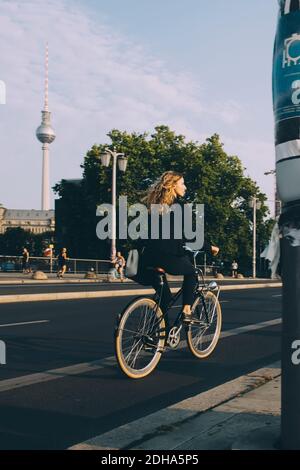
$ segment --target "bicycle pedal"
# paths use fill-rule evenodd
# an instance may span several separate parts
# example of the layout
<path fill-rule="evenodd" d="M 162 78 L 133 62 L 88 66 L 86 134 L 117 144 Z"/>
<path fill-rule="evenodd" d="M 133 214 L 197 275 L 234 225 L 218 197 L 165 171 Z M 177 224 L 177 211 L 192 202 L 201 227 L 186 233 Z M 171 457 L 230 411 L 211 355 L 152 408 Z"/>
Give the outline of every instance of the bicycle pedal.
<path fill-rule="evenodd" d="M 197 325 L 201 324 L 201 321 L 197 319 L 194 319 L 194 318 L 190 320 L 185 322 L 183 320 L 183 324 L 187 327 L 195 325 Z"/>
<path fill-rule="evenodd" d="M 182 323 L 186 324 L 187 325 L 191 324 L 195 322 L 199 322 L 201 320 L 199 320 L 193 316 L 191 314 L 190 318 L 191 317 L 190 319 L 189 316 L 186 316 L 182 318 Z"/>
<path fill-rule="evenodd" d="M 157 348 L 154 346 L 144 346 L 144 351 L 149 352 L 154 350 Z"/>

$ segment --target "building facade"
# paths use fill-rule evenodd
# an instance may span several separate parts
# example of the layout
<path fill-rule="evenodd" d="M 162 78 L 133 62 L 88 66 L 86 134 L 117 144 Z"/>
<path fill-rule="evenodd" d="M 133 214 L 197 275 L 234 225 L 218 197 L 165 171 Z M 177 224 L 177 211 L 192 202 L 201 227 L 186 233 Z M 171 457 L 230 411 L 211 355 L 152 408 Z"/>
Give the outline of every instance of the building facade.
<path fill-rule="evenodd" d="M 25 230 L 35 234 L 39 234 L 55 230 L 55 210 L 28 210 L 6 209 L 0 205 L 0 234 L 3 234 L 9 228 L 21 228 Z"/>

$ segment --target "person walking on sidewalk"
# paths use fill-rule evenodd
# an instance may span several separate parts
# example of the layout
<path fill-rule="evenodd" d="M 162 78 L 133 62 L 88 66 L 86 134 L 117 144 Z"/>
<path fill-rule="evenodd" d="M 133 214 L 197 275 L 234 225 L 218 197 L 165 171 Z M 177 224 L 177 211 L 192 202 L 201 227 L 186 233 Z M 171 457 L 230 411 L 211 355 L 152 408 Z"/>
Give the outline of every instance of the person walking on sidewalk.
<path fill-rule="evenodd" d="M 22 256 L 22 270 L 24 274 L 28 274 L 30 272 L 29 259 L 30 255 L 28 250 L 25 246 L 23 249 Z"/>
<path fill-rule="evenodd" d="M 232 269 L 232 276 L 233 278 L 237 277 L 238 271 L 238 263 L 234 260 L 232 263 L 231 267 Z"/>
<path fill-rule="evenodd" d="M 175 228 L 175 219 L 174 212 L 169 209 L 175 203 L 180 204 L 183 210 L 183 203 L 177 198 L 183 198 L 186 192 L 186 188 L 183 175 L 174 171 L 166 171 L 150 189 L 144 201 L 147 206 L 149 214 L 148 219 L 148 239 L 144 241 L 144 250 L 141 257 L 141 280 L 143 283 L 143 275 L 147 276 L 147 267 L 159 267 L 165 270 L 165 272 L 174 275 L 184 275 L 183 288 L 183 300 L 182 315 L 184 323 L 190 323 L 192 320 L 191 306 L 194 299 L 194 292 L 197 280 L 194 266 L 187 252 L 184 248 L 186 241 L 181 230 L 181 239 L 177 238 L 177 234 Z M 151 212 L 153 209 L 153 205 L 160 207 L 159 218 L 159 238 L 151 238 Z M 163 310 L 166 308 L 172 296 L 169 286 L 167 284 L 163 291 L 163 297 L 161 301 L 161 306 Z M 165 215 L 169 216 L 169 237 L 165 239 L 162 235 L 163 217 Z M 219 248 L 215 246 L 210 246 L 212 254 L 215 255 L 219 252 Z M 154 275 L 152 283 L 153 288 L 158 289 L 157 280 Z M 181 219 L 181 228 L 183 227 L 183 213 Z"/>
<path fill-rule="evenodd" d="M 122 255 L 121 252 L 117 252 L 117 255 L 115 259 L 113 260 L 114 266 L 116 270 L 120 277 L 121 282 L 124 282 L 124 268 L 126 263 L 125 259 Z"/>
<path fill-rule="evenodd" d="M 67 252 L 66 248 L 62 248 L 62 249 L 58 257 L 58 270 L 57 277 L 59 278 L 63 278 L 67 268 Z"/>

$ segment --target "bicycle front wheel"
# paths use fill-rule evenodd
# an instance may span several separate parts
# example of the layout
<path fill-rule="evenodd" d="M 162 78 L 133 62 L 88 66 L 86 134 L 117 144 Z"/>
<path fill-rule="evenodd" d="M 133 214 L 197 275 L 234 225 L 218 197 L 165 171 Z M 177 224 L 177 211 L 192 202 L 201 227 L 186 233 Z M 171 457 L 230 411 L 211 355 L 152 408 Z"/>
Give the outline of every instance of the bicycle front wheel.
<path fill-rule="evenodd" d="M 222 324 L 222 316 L 220 303 L 217 298 L 212 292 L 208 291 L 197 297 L 192 307 L 193 315 L 196 319 L 195 322 L 189 325 L 187 333 L 187 343 L 192 354 L 201 359 L 209 356 L 214 350 L 218 342 L 220 336 Z"/>
<path fill-rule="evenodd" d="M 117 361 L 122 371 L 129 377 L 135 379 L 139 379 L 147 376 L 155 369 L 161 357 L 165 344 L 166 334 L 165 321 L 161 310 L 155 301 L 150 298 L 138 298 L 129 304 L 119 318 L 115 336 L 115 348 Z"/>

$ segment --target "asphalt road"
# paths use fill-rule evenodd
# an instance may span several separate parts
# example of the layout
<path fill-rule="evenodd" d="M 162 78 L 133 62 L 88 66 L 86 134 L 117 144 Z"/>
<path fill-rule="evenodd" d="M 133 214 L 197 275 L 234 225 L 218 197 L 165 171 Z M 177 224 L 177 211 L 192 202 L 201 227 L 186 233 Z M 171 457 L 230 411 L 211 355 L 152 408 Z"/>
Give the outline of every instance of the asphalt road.
<path fill-rule="evenodd" d="M 133 289 L 144 288 L 144 287 L 132 282 L 126 282 L 122 283 L 118 282 L 114 283 L 101 282 L 81 283 L 64 283 L 62 280 L 62 283 L 48 283 L 28 284 L 0 284 L 0 295 L 29 294 L 64 292 L 97 291 L 106 290 Z M 267 280 L 254 279 L 256 280 L 248 279 L 241 280 L 239 281 L 226 279 L 219 281 L 218 279 L 218 284 L 223 285 L 235 285 L 256 283 L 265 283 Z M 180 282 L 172 281 L 171 283 L 173 287 L 181 284 Z M 279 281 L 268 280 L 267 283 L 275 283 Z"/>
<path fill-rule="evenodd" d="M 230 332 L 229 336 L 221 339 L 212 357 L 202 361 L 195 359 L 186 348 L 165 353 L 154 373 L 146 379 L 134 382 L 122 375 L 114 361 L 113 332 L 117 315 L 131 298 L 111 298 L 27 303 L 21 304 L 4 304 L 0 306 L 0 339 L 6 342 L 7 365 L 0 365 L 0 449 L 62 449 L 136 419 L 269 364 L 280 358 L 280 336 L 281 288 L 268 288 L 222 292 L 223 332 Z M 69 367 L 76 364 L 80 364 L 76 375 L 70 375 L 72 368 L 49 373 L 47 378 L 36 373 Z M 237 334 L 237 328 L 248 325 L 258 325 L 267 322 L 262 328 Z"/>

